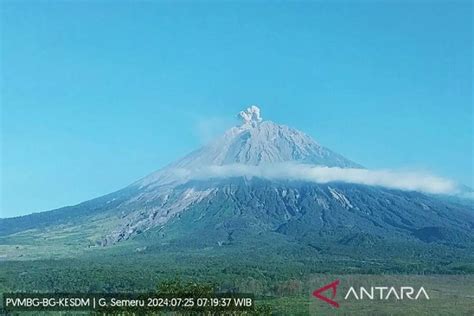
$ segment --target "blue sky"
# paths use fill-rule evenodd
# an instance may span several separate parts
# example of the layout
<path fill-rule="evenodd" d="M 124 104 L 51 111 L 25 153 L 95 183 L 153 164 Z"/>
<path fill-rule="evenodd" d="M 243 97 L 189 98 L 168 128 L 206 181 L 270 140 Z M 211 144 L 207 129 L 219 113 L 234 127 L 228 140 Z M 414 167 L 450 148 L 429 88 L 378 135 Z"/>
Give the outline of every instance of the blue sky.
<path fill-rule="evenodd" d="M 234 123 L 235 113 L 251 104 L 261 105 L 263 117 L 304 131 L 326 146 L 367 167 L 427 171 L 473 186 L 472 5 L 469 1 L 410 1 L 231 2 L 57 2 L 1 1 L 1 10 L 1 217 L 14 216 L 74 204 L 121 188 L 189 152 Z"/>

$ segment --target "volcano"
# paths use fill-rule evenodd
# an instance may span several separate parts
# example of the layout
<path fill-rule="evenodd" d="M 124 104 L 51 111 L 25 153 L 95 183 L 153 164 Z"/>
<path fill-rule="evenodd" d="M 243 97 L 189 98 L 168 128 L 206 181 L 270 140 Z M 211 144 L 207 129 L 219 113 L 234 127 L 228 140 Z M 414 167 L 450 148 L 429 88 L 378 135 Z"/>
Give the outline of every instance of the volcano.
<path fill-rule="evenodd" d="M 310 166 L 327 170 L 349 170 L 354 173 L 365 171 L 364 167 L 323 146 L 304 133 L 292 128 L 263 120 L 259 107 L 253 106 L 239 113 L 241 124 L 228 130 L 216 140 L 119 191 L 77 205 L 20 217 L 0 220 L 0 244 L 16 248 L 7 252 L 6 259 L 28 258 L 31 253 L 24 251 L 34 246 L 46 250 L 35 256 L 52 256 L 58 248 L 67 249 L 68 255 L 78 256 L 92 248 L 102 251 L 130 246 L 136 251 L 161 253 L 164 257 L 170 249 L 183 253 L 205 249 L 213 254 L 225 250 L 238 255 L 277 250 L 278 256 L 295 261 L 302 260 L 309 255 L 321 258 L 377 258 L 398 257 L 429 261 L 436 256 L 437 262 L 453 257 L 461 257 L 472 262 L 474 221 L 472 203 L 454 199 L 443 195 L 362 183 L 335 180 L 311 181 L 304 177 L 285 177 L 284 166 Z"/>

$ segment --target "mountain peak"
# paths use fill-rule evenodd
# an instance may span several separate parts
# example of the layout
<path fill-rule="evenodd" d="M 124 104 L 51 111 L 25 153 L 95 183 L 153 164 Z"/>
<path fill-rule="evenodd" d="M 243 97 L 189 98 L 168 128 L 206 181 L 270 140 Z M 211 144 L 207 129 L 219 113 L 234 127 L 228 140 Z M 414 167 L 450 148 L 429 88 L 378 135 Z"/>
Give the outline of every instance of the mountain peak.
<path fill-rule="evenodd" d="M 176 181 L 178 172 L 197 170 L 204 167 L 221 166 L 235 164 L 240 164 L 254 166 L 290 162 L 331 167 L 350 168 L 361 168 L 361 166 L 319 144 L 309 136 L 302 132 L 284 125 L 280 125 L 268 120 L 262 120 L 260 108 L 254 105 L 239 113 L 239 117 L 243 120 L 242 125 L 230 128 L 220 137 L 205 146 L 194 151 L 177 161 L 139 181 L 142 186 L 153 183 L 158 185 Z"/>
<path fill-rule="evenodd" d="M 254 126 L 261 122 L 263 120 L 261 116 L 261 111 L 259 107 L 255 105 L 252 105 L 245 110 L 239 112 L 238 117 L 242 119 L 242 125 L 250 125 Z"/>

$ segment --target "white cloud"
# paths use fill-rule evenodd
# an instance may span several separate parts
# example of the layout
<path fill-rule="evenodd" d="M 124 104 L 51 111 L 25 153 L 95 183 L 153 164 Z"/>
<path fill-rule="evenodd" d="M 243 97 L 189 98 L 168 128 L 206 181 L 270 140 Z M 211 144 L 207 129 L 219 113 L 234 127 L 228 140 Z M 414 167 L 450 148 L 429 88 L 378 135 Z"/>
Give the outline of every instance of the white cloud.
<path fill-rule="evenodd" d="M 456 183 L 448 179 L 443 178 L 425 173 L 413 172 L 403 172 L 388 170 L 373 170 L 349 168 L 327 167 L 301 164 L 287 163 L 274 164 L 257 166 L 253 166 L 240 164 L 233 164 L 221 166 L 213 166 L 200 168 L 196 170 L 179 170 L 180 176 L 189 179 L 227 178 L 232 177 L 256 177 L 268 179 L 300 180 L 318 183 L 339 182 L 351 183 L 386 187 L 389 188 L 439 194 L 454 194 L 458 193 L 458 187 Z"/>

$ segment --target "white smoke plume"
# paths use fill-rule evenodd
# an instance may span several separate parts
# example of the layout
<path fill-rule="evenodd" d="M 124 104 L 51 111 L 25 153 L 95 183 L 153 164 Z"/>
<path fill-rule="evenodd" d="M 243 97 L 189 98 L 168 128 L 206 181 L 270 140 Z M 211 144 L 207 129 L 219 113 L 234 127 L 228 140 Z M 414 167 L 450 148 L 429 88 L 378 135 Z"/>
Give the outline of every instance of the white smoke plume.
<path fill-rule="evenodd" d="M 458 185 L 451 180 L 428 174 L 415 172 L 400 172 L 388 170 L 373 170 L 350 168 L 327 167 L 292 163 L 280 163 L 275 164 L 255 166 L 240 164 L 233 164 L 229 165 L 204 167 L 193 171 L 181 169 L 175 172 L 188 179 L 194 179 L 201 180 L 213 178 L 254 177 L 276 180 L 299 180 L 318 183 L 341 182 L 377 186 L 410 191 L 419 191 L 427 193 L 440 194 L 458 194 Z"/>
<path fill-rule="evenodd" d="M 252 105 L 244 111 L 241 111 L 238 115 L 243 121 L 244 124 L 255 122 L 257 123 L 262 121 L 262 118 L 260 114 L 261 113 L 260 108 L 254 105 Z"/>

